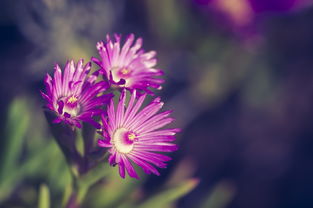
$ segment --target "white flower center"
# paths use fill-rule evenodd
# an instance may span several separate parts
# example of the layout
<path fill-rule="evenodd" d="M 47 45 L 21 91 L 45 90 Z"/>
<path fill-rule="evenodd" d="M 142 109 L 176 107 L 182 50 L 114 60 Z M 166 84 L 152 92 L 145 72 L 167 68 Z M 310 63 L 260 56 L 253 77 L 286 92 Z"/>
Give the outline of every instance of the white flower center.
<path fill-rule="evenodd" d="M 63 108 L 64 112 L 65 112 L 71 115 L 72 116 L 77 116 L 79 114 L 80 110 L 80 106 L 78 102 L 78 98 L 76 96 L 72 95 L 73 96 L 69 97 L 65 100 L 64 110 Z"/>
<path fill-rule="evenodd" d="M 118 128 L 114 133 L 112 138 L 112 142 L 114 146 L 118 152 L 127 154 L 127 153 L 131 152 L 134 146 L 134 141 L 138 140 L 137 139 L 135 133 L 132 132 L 127 130 L 126 128 Z"/>
<path fill-rule="evenodd" d="M 78 101 L 78 98 L 76 96 L 72 95 L 73 96 L 63 97 L 58 100 L 63 102 L 62 107 L 58 104 L 60 103 L 56 103 L 55 106 L 56 110 L 57 109 L 61 108 L 62 112 L 62 115 L 64 115 L 64 113 L 70 114 L 73 117 L 78 115 L 81 111 L 81 106 Z"/>
<path fill-rule="evenodd" d="M 129 87 L 132 83 L 132 74 L 133 74 L 131 69 L 126 67 L 112 67 L 111 70 L 113 78 L 114 81 L 117 82 L 121 80 L 119 79 L 124 79 L 126 83 L 124 85 L 125 87 Z"/>

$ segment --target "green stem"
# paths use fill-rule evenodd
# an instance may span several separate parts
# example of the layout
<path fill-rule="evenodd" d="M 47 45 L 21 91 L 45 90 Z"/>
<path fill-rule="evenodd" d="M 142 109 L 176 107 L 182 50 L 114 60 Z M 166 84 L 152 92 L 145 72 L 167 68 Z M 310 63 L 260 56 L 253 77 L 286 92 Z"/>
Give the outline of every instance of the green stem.
<path fill-rule="evenodd" d="M 98 162 L 98 165 L 88 171 L 87 173 L 83 174 L 79 174 L 79 170 L 77 168 L 79 167 L 73 166 L 71 169 L 72 177 L 71 192 L 70 197 L 66 197 L 68 198 L 65 208 L 79 208 L 83 202 L 90 187 L 109 174 L 109 170 L 106 166 L 103 160 L 106 160 L 110 153 L 106 153 L 103 157 L 100 164 Z"/>

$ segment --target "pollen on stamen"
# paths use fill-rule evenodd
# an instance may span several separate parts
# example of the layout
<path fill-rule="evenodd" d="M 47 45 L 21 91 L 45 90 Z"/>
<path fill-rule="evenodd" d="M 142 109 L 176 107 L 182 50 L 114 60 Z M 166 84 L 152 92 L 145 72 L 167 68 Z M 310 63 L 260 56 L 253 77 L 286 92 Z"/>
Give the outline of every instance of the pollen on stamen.
<path fill-rule="evenodd" d="M 134 133 L 130 133 L 129 135 L 128 133 L 128 139 L 132 141 L 134 141 L 136 139 L 136 135 Z"/>
<path fill-rule="evenodd" d="M 124 68 L 120 70 L 120 73 L 124 75 L 127 75 L 130 71 L 128 69 Z"/>
<path fill-rule="evenodd" d="M 70 97 L 67 101 L 67 103 L 72 104 L 74 103 L 79 99 L 73 95 L 73 96 Z"/>

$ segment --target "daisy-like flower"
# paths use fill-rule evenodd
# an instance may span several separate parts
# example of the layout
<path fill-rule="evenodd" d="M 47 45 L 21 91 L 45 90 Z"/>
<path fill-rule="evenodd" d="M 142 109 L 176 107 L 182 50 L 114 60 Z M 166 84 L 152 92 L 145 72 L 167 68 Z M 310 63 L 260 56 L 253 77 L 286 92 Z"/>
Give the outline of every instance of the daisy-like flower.
<path fill-rule="evenodd" d="M 141 110 L 140 109 L 147 94 L 145 94 L 136 99 L 136 89 L 132 94 L 127 107 L 125 107 L 125 101 L 126 94 L 125 89 L 121 94 L 117 108 L 115 109 L 112 99 L 107 110 L 107 119 L 104 115 L 102 118 L 104 140 L 98 140 L 98 146 L 110 148 L 109 151 L 110 155 L 109 160 L 110 166 L 118 165 L 120 175 L 123 179 L 125 176 L 125 168 L 131 178 L 139 178 L 134 168 L 132 163 L 136 164 L 142 168 L 145 173 L 159 175 L 158 171 L 154 166 L 165 169 L 167 160 L 168 161 L 172 159 L 170 157 L 159 153 L 160 152 L 171 152 L 178 149 L 176 144 L 170 143 L 175 139 L 175 135 L 180 129 L 159 129 L 172 122 L 172 118 L 168 117 L 171 111 L 165 111 L 157 114 L 163 105 L 159 98 L 154 99 L 152 102 Z"/>
<path fill-rule="evenodd" d="M 135 38 L 133 34 L 130 34 L 127 38 L 122 48 L 121 45 L 121 36 L 115 34 L 115 40 L 111 40 L 110 36 L 108 34 L 107 36 L 106 44 L 102 41 L 97 43 L 97 47 L 101 60 L 93 57 L 92 59 L 96 64 L 100 66 L 104 75 L 109 81 L 111 85 L 115 86 L 119 86 L 127 89 L 131 91 L 137 89 L 148 93 L 153 94 L 149 88 L 161 89 L 161 85 L 159 85 L 165 81 L 162 79 L 156 78 L 155 76 L 163 75 L 163 71 L 159 69 L 154 68 L 157 62 L 155 57 L 156 53 L 155 51 L 145 52 L 141 49 L 142 43 L 142 38 L 138 38 L 134 43 Z"/>
<path fill-rule="evenodd" d="M 89 122 L 97 128 L 101 128 L 99 124 L 93 120 L 93 116 L 101 114 L 103 111 L 98 107 L 109 101 L 111 95 L 97 95 L 108 88 L 108 84 L 103 81 L 96 83 L 97 73 L 88 76 L 91 66 L 90 62 L 83 66 L 83 61 L 81 58 L 76 65 L 73 60 L 67 63 L 65 67 L 64 73 L 62 76 L 62 69 L 57 65 L 55 66 L 54 79 L 48 73 L 45 78 L 46 92 L 41 92 L 42 97 L 47 101 L 46 107 L 57 114 L 57 118 L 52 122 L 57 123 L 63 121 L 68 124 L 81 128 L 81 121 Z"/>

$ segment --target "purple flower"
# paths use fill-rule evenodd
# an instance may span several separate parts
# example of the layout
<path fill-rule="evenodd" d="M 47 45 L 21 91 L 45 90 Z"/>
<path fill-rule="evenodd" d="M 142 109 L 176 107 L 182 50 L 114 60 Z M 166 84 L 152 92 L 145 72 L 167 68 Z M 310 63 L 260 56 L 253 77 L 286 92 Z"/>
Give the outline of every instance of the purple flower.
<path fill-rule="evenodd" d="M 99 129 L 100 125 L 92 119 L 93 116 L 101 114 L 103 111 L 98 107 L 109 101 L 112 95 L 106 95 L 96 96 L 108 88 L 108 84 L 104 81 L 96 83 L 97 72 L 90 76 L 87 76 L 90 70 L 91 66 L 90 62 L 83 66 L 83 60 L 78 61 L 76 66 L 73 60 L 66 64 L 63 76 L 62 75 L 62 71 L 58 65 L 55 66 L 54 79 L 48 73 L 45 78 L 46 92 L 41 92 L 42 96 L 47 102 L 46 107 L 56 113 L 57 117 L 53 122 L 56 123 L 63 121 L 73 126 L 81 127 L 81 121 L 89 122 Z"/>
<path fill-rule="evenodd" d="M 121 36 L 115 34 L 115 40 L 111 40 L 108 34 L 106 43 L 102 42 L 103 41 L 97 43 L 97 48 L 101 58 L 101 61 L 96 58 L 92 58 L 93 61 L 102 68 L 102 72 L 113 86 L 117 86 L 124 87 L 129 90 L 132 91 L 136 89 L 144 91 L 150 94 L 154 94 L 148 88 L 152 88 L 161 89 L 160 84 L 165 81 L 162 79 L 155 78 L 155 76 L 159 76 L 163 74 L 162 70 L 154 68 L 157 62 L 155 57 L 156 53 L 155 51 L 145 52 L 141 49 L 142 43 L 142 38 L 138 38 L 134 44 L 134 35 L 132 34 L 127 37 L 127 38 L 123 47 L 120 46 L 121 42 Z"/>
<path fill-rule="evenodd" d="M 209 16 L 209 18 L 214 20 L 217 24 L 217 26 L 224 30 L 228 30 L 233 32 L 241 37 L 250 39 L 252 37 L 256 37 L 262 34 L 262 31 L 260 31 L 260 26 L 264 21 L 268 21 L 271 17 L 273 18 L 278 15 L 284 13 L 293 12 L 306 7 L 312 5 L 312 1 L 308 0 L 192 0 L 200 5 Z"/>
<path fill-rule="evenodd" d="M 171 111 L 162 112 L 157 114 L 163 105 L 159 98 L 154 99 L 151 103 L 141 110 L 139 110 L 147 94 L 145 94 L 136 99 L 136 89 L 133 92 L 127 107 L 124 107 L 125 103 L 126 91 L 124 90 L 119 99 L 117 108 L 115 111 L 113 100 L 109 105 L 107 112 L 108 117 L 102 117 L 103 127 L 103 135 L 105 139 L 101 140 L 98 140 L 98 145 L 102 147 L 108 147 L 110 155 L 109 160 L 110 165 L 118 165 L 120 175 L 123 179 L 125 176 L 125 168 L 129 175 L 129 176 L 138 179 L 138 176 L 131 162 L 131 161 L 141 167 L 145 173 L 159 175 L 158 171 L 154 166 L 165 169 L 167 160 L 168 162 L 172 158 L 155 152 L 171 152 L 177 150 L 177 144 L 170 143 L 175 139 L 175 135 L 180 129 L 159 129 L 172 122 L 172 118 L 168 117 Z"/>

